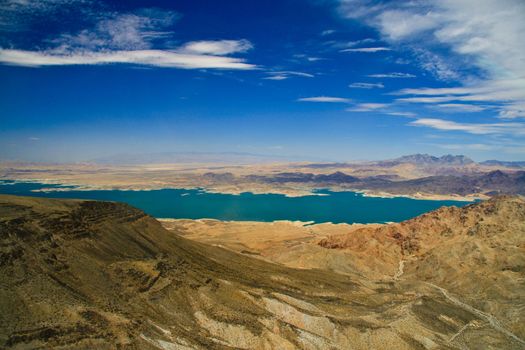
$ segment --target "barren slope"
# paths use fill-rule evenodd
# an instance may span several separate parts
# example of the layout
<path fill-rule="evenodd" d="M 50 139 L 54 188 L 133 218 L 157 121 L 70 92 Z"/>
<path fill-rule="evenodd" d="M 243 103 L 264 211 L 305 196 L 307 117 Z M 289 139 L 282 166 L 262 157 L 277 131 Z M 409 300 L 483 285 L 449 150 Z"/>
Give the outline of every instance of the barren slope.
<path fill-rule="evenodd" d="M 11 348 L 111 349 L 115 348 L 148 349 L 293 349 L 388 348 L 392 349 L 451 348 L 489 344 L 488 348 L 521 348 L 521 340 L 503 324 L 489 324 L 485 315 L 466 307 L 440 289 L 415 281 L 374 281 L 352 274 L 343 275 L 325 270 L 297 270 L 244 256 L 223 249 L 186 240 L 166 230 L 154 219 L 127 205 L 106 202 L 53 200 L 7 196 L 0 196 L 0 345 Z"/>
<path fill-rule="evenodd" d="M 347 251 L 349 254 L 365 251 L 371 255 L 369 267 L 374 268 L 373 260 L 378 258 L 377 254 L 373 254 L 372 250 L 380 250 L 382 254 L 381 258 L 388 256 L 399 261 L 403 280 L 428 282 L 430 286 L 437 286 L 445 288 L 459 296 L 467 303 L 483 311 L 494 315 L 505 321 L 511 330 L 525 338 L 525 202 L 517 197 L 498 197 L 487 201 L 467 206 L 463 208 L 445 207 L 401 223 L 360 229 L 351 233 L 329 237 L 318 242 L 323 247 Z"/>

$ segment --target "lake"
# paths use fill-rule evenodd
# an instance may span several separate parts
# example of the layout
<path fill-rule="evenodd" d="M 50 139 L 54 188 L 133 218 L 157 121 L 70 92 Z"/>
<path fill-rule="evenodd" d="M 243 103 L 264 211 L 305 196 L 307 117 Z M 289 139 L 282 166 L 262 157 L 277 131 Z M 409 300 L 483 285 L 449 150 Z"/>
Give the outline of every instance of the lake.
<path fill-rule="evenodd" d="M 0 193 L 39 197 L 88 199 L 124 202 L 136 207 L 157 218 L 186 218 L 191 219 L 210 218 L 224 220 L 259 221 L 290 220 L 342 223 L 378 223 L 403 221 L 443 206 L 464 206 L 470 202 L 435 200 L 419 200 L 399 197 L 387 198 L 367 197 L 355 192 L 332 192 L 324 189 L 315 192 L 322 195 L 311 195 L 299 197 L 288 197 L 277 194 L 259 194 L 245 193 L 238 195 L 211 193 L 198 189 L 166 189 L 146 191 L 98 190 L 77 190 L 73 187 L 29 182 L 0 181 Z M 67 191 L 34 192 L 44 188 L 67 188 Z"/>

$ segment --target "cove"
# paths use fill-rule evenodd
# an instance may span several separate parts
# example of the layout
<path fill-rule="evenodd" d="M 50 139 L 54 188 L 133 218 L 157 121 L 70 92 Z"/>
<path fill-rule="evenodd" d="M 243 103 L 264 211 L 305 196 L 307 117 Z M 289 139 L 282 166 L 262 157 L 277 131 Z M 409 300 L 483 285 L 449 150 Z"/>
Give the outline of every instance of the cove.
<path fill-rule="evenodd" d="M 77 190 L 70 186 L 52 185 L 33 182 L 20 182 L 0 180 L 0 194 L 8 194 L 52 198 L 66 198 L 100 200 L 124 202 L 141 209 L 150 215 L 159 218 L 179 218 L 194 219 L 209 218 L 223 220 L 256 221 L 269 221 L 282 220 L 345 223 L 378 223 L 403 221 L 443 206 L 464 206 L 471 202 L 443 200 L 423 200 L 398 197 L 390 198 L 367 197 L 355 192 L 333 192 L 326 190 L 318 190 L 319 195 L 311 195 L 299 197 L 288 197 L 277 194 L 259 194 L 245 193 L 238 195 L 215 193 L 209 193 L 199 189 L 165 189 L 145 191 L 113 190 Z M 65 191 L 38 192 L 46 188 L 57 189 L 68 189 Z"/>

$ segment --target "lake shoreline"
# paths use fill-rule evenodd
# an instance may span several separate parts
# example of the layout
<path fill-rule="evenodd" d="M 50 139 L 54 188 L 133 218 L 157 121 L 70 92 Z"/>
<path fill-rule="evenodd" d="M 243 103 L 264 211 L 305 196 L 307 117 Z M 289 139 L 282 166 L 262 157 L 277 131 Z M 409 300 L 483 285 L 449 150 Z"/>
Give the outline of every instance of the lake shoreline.
<path fill-rule="evenodd" d="M 363 196 L 375 198 L 405 198 L 418 200 L 459 201 L 466 202 L 473 202 L 479 200 L 486 200 L 491 197 L 483 194 L 459 195 L 455 194 L 433 194 L 425 193 L 403 194 L 364 189 L 341 188 L 337 186 L 327 187 L 296 189 L 284 189 L 260 190 L 256 188 L 240 189 L 219 189 L 205 186 L 201 187 L 197 186 L 193 187 L 178 187 L 165 185 L 151 186 L 138 185 L 132 186 L 128 185 L 124 186 L 112 185 L 95 185 L 73 181 L 59 181 L 55 179 L 41 178 L 32 178 L 30 179 L 0 179 L 0 181 L 8 181 L 16 183 L 37 183 L 61 186 L 60 188 L 47 188 L 36 190 L 42 192 L 92 191 L 144 191 L 169 190 L 185 190 L 190 191 L 197 190 L 201 190 L 207 193 L 216 194 L 241 195 L 247 193 L 258 195 L 282 195 L 289 198 L 293 198 L 311 196 L 324 196 L 328 195 L 316 191 L 327 190 L 331 192 L 349 192 L 362 194 Z"/>
<path fill-rule="evenodd" d="M 185 219 L 193 220 L 207 218 L 225 221 L 283 222 L 289 221 L 301 226 L 325 223 L 367 224 L 372 223 L 400 222 L 443 206 L 455 206 L 460 207 L 469 203 L 464 201 L 416 200 L 404 197 L 376 197 L 353 191 L 331 191 L 327 189 L 316 190 L 315 195 L 293 197 L 277 194 L 255 194 L 247 192 L 233 194 L 210 192 L 203 188 L 185 189 L 116 190 L 80 188 L 65 184 L 33 182 L 24 181 L 18 182 L 2 181 L 0 185 L 0 193 L 38 197 L 95 200 L 123 202 L 141 209 L 148 214 L 156 218 Z"/>

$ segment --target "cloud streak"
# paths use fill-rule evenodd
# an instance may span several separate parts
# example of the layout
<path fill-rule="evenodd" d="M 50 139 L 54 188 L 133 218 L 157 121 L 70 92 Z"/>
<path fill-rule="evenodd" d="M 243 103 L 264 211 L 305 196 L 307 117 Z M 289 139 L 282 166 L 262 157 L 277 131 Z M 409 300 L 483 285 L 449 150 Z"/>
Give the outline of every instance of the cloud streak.
<path fill-rule="evenodd" d="M 247 40 L 244 39 L 240 40 L 228 40 L 206 41 L 196 41 L 187 43 L 179 49 L 183 52 L 191 54 L 219 55 L 219 56 L 232 54 L 235 53 L 243 53 L 251 50 L 254 46 Z"/>
<path fill-rule="evenodd" d="M 259 69 L 256 65 L 247 63 L 245 59 L 229 55 L 246 53 L 254 47 L 248 40 L 224 40 L 192 41 L 175 48 L 165 49 L 172 34 L 171 27 L 180 17 L 176 12 L 153 9 L 141 9 L 131 13 L 118 14 L 104 13 L 102 17 L 92 28 L 82 30 L 74 34 L 65 33 L 49 41 L 54 46 L 42 49 L 32 50 L 24 50 L 12 48 L 0 48 L 0 64 L 32 67 L 53 66 L 121 64 L 129 64 L 156 67 L 188 69 L 220 69 L 243 70 Z"/>
<path fill-rule="evenodd" d="M 444 131 L 459 131 L 477 135 L 500 134 L 512 134 L 520 136 L 525 136 L 525 124 L 521 123 L 461 123 L 448 120 L 428 118 L 421 118 L 409 123 L 410 126 L 427 127 Z"/>
<path fill-rule="evenodd" d="M 400 102 L 413 103 L 433 104 L 444 107 L 454 107 L 461 108 L 465 111 L 470 108 L 472 112 L 484 107 L 465 103 L 489 103 L 498 113 L 500 119 L 512 119 L 525 117 L 525 78 L 509 79 L 478 82 L 470 86 L 465 86 L 453 88 L 431 88 L 403 89 L 393 93 L 395 95 L 404 95 L 396 100 Z"/>
<path fill-rule="evenodd" d="M 285 80 L 289 78 L 294 76 L 301 77 L 312 78 L 316 76 L 313 74 L 303 72 L 293 71 L 274 71 L 272 72 L 267 72 L 268 76 L 263 78 L 263 79 L 268 80 L 277 80 L 275 81 Z"/>
<path fill-rule="evenodd" d="M 344 49 L 339 52 L 348 52 L 367 53 L 372 53 L 384 51 L 391 51 L 391 49 L 386 47 L 369 47 L 365 48 L 354 48 Z"/>
<path fill-rule="evenodd" d="M 374 74 L 368 75 L 368 77 L 375 78 L 395 78 L 393 79 L 400 78 L 414 78 L 417 76 L 415 75 L 407 73 L 394 72 L 390 73 Z"/>
<path fill-rule="evenodd" d="M 355 107 L 347 109 L 347 111 L 356 112 L 364 112 L 375 111 L 383 109 L 389 106 L 388 104 L 380 103 L 360 103 L 355 106 Z"/>
<path fill-rule="evenodd" d="M 357 82 L 349 85 L 350 88 L 366 89 L 383 88 L 384 88 L 384 84 L 382 83 L 363 83 Z"/>
<path fill-rule="evenodd" d="M 303 102 L 307 102 L 326 103 L 351 103 L 351 99 L 338 97 L 324 96 L 317 96 L 313 97 L 300 98 L 296 101 Z"/>
<path fill-rule="evenodd" d="M 32 67 L 53 66 L 82 65 L 121 64 L 134 64 L 170 68 L 193 69 L 228 69 L 245 70 L 258 69 L 255 65 L 247 63 L 242 59 L 229 57 L 208 55 L 188 54 L 165 50 L 132 50 L 130 51 L 122 50 L 102 52 L 82 51 L 78 51 L 64 54 L 51 51 L 36 51 L 10 50 L 2 49 L 0 52 L 0 63 L 11 65 Z"/>

